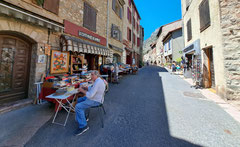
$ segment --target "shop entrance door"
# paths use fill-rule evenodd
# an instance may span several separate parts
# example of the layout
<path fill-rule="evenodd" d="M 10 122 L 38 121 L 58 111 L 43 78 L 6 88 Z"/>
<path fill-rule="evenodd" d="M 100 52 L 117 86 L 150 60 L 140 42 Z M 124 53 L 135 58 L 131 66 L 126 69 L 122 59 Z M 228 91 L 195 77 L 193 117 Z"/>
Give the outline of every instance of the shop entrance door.
<path fill-rule="evenodd" d="M 0 35 L 0 103 L 2 103 L 22 99 L 27 97 L 28 89 L 29 68 L 30 54 L 30 44 L 29 44 L 22 40 L 11 36 Z"/>
<path fill-rule="evenodd" d="M 210 49 L 207 49 L 208 55 L 207 53 L 208 57 L 208 64 L 209 62 L 208 67 L 209 71 L 207 72 L 209 72 L 209 76 L 210 80 L 209 79 L 210 83 L 209 82 L 210 86 L 210 87 L 215 88 L 215 80 L 214 67 L 213 56 L 213 52 L 212 48 L 208 48 Z"/>

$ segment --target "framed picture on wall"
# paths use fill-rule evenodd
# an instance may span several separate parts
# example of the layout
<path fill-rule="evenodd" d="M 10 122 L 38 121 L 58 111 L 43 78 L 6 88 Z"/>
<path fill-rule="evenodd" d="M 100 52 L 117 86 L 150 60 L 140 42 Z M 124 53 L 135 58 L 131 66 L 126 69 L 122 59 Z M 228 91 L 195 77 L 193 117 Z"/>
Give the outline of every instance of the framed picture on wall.
<path fill-rule="evenodd" d="M 51 74 L 66 73 L 69 71 L 69 52 L 63 52 L 56 50 L 52 50 L 51 57 L 51 65 L 50 72 Z"/>

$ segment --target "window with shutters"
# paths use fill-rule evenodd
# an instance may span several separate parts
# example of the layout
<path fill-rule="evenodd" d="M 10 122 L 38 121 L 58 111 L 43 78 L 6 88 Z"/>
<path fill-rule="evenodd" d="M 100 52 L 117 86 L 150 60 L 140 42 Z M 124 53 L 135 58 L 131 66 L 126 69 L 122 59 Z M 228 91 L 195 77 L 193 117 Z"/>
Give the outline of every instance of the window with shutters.
<path fill-rule="evenodd" d="M 122 18 L 122 7 L 118 1 L 119 0 L 112 0 L 112 8 L 115 13 L 115 15 L 116 13 L 118 17 L 119 16 L 121 20 Z"/>
<path fill-rule="evenodd" d="M 189 19 L 187 23 L 187 39 L 189 42 L 192 38 L 192 32 L 191 19 Z"/>
<path fill-rule="evenodd" d="M 135 29 L 135 18 L 133 16 L 133 26 Z"/>
<path fill-rule="evenodd" d="M 135 34 L 133 32 L 133 43 L 135 46 Z"/>
<path fill-rule="evenodd" d="M 58 14 L 59 8 L 59 0 L 44 0 L 43 7 L 45 9 L 53 13 Z"/>
<path fill-rule="evenodd" d="M 201 33 L 203 31 L 210 26 L 211 22 L 210 21 L 210 14 L 209 5 L 209 1 L 207 0 L 203 0 L 200 5 L 199 8 L 199 13 L 200 17 L 199 15 L 200 21 L 200 29 Z"/>
<path fill-rule="evenodd" d="M 121 42 L 122 40 L 122 33 L 117 25 L 112 24 L 111 31 L 111 37 Z"/>
<path fill-rule="evenodd" d="M 131 29 L 127 28 L 128 29 L 127 32 L 127 38 L 130 42 L 131 40 Z"/>
<path fill-rule="evenodd" d="M 84 11 L 83 22 L 83 26 L 88 29 L 92 31 L 96 32 L 96 25 L 97 11 L 95 9 L 85 2 L 84 5 Z"/>
<path fill-rule="evenodd" d="M 137 41 L 137 47 L 140 47 L 140 38 L 138 36 Z"/>
<path fill-rule="evenodd" d="M 130 8 L 132 3 L 131 1 L 132 0 L 128 0 L 129 6 Z"/>
<path fill-rule="evenodd" d="M 128 8 L 128 12 L 127 10 L 128 14 L 127 13 L 129 23 L 131 24 L 131 12 L 129 7 Z"/>

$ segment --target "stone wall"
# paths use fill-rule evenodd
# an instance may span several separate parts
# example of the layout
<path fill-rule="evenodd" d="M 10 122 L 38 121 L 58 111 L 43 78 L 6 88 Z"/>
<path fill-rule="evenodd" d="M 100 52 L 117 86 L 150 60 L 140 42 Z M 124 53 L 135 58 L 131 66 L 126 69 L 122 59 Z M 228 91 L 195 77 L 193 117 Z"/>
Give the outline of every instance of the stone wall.
<path fill-rule="evenodd" d="M 97 29 L 96 33 L 106 38 L 106 32 L 107 14 L 107 0 L 83 0 L 60 0 L 59 9 L 59 16 L 61 19 L 65 19 L 72 22 L 73 23 L 80 26 L 83 26 L 83 20 L 84 6 L 84 2 L 86 2 L 90 5 L 97 10 L 96 31 Z"/>
<path fill-rule="evenodd" d="M 223 36 L 223 40 L 222 42 L 224 50 L 224 65 L 225 69 L 226 87 L 226 91 L 225 98 L 229 100 L 240 100 L 240 0 L 220 0 L 221 23 L 221 24 Z"/>
<path fill-rule="evenodd" d="M 44 55 L 44 44 L 48 43 L 48 29 L 44 28 L 27 23 L 23 21 L 12 18 L 1 16 L 0 19 L 0 32 L 4 31 L 6 35 L 11 35 L 12 32 L 15 32 L 19 34 L 19 38 L 23 37 L 28 39 L 32 44 L 31 59 L 29 83 L 28 96 L 30 98 L 35 98 L 36 96 L 36 86 L 34 83 L 40 81 L 42 74 L 46 73 L 46 62 L 44 63 L 37 63 L 37 59 L 39 55 Z M 49 43 L 52 47 L 52 49 L 59 49 L 59 38 L 60 34 L 55 32 L 55 33 L 51 32 L 49 38 Z"/>

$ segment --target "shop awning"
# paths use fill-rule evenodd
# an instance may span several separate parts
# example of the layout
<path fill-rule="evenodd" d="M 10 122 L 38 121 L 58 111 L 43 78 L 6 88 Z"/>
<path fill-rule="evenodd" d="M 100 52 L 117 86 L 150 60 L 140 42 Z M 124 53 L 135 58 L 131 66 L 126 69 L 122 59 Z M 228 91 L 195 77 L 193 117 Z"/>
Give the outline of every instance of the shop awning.
<path fill-rule="evenodd" d="M 84 53 L 95 54 L 107 56 L 111 56 L 109 55 L 111 54 L 109 49 L 103 46 L 84 40 L 74 37 L 66 35 L 62 35 L 61 38 L 60 43 L 61 41 L 61 47 L 62 51 L 68 51 Z"/>

